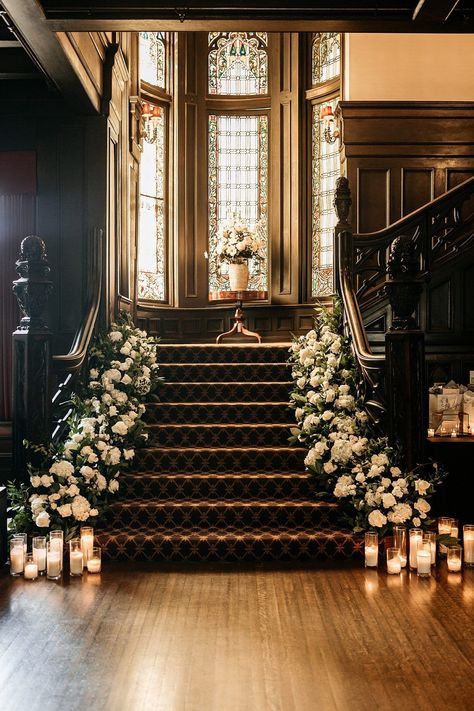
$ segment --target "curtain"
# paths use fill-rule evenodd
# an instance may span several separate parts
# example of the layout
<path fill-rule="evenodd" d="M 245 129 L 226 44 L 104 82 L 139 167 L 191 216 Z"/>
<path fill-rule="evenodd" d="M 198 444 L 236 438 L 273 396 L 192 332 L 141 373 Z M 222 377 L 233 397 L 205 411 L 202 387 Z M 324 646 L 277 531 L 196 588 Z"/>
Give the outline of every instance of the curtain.
<path fill-rule="evenodd" d="M 18 325 L 20 317 L 20 313 L 15 296 L 12 291 L 12 281 L 17 277 L 15 269 L 15 262 L 18 258 L 21 240 L 26 236 L 35 232 L 36 196 L 32 194 L 0 194 L 0 421 L 11 421 L 12 345 L 12 333 Z"/>

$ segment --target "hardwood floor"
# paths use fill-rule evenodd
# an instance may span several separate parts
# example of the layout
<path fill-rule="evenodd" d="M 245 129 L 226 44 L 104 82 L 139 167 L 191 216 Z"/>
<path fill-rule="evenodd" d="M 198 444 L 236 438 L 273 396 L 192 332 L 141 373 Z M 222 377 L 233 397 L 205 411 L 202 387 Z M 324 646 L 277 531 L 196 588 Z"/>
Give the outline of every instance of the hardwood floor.
<path fill-rule="evenodd" d="M 461 575 L 447 575 L 444 562 L 439 565 L 436 575 L 426 581 L 406 573 L 400 578 L 344 564 L 328 564 L 315 567 L 255 567 L 105 563 L 103 574 L 55 583 L 43 580 L 32 583 L 0 574 L 0 710 L 5 711 L 73 711 L 77 709 L 123 711 L 362 711 L 391 709 L 460 711 L 474 708 L 474 568 Z"/>

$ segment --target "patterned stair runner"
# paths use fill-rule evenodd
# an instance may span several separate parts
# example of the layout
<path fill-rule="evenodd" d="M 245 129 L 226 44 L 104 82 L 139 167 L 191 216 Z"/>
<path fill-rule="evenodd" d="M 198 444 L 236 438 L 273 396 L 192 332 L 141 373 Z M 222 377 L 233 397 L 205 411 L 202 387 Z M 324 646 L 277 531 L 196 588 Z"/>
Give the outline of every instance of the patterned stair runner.
<path fill-rule="evenodd" d="M 315 501 L 310 483 L 304 471 L 304 449 L 287 446 L 292 414 L 287 406 L 290 374 L 286 362 L 289 345 L 159 345 L 160 371 L 166 382 L 159 388 L 156 399 L 147 406 L 147 419 L 150 429 L 149 445 L 137 452 L 134 470 L 123 477 L 121 495 L 112 505 L 106 528 L 97 535 L 106 556 L 114 559 L 208 561 L 306 560 L 360 555 L 361 539 L 337 528 L 337 505 Z"/>

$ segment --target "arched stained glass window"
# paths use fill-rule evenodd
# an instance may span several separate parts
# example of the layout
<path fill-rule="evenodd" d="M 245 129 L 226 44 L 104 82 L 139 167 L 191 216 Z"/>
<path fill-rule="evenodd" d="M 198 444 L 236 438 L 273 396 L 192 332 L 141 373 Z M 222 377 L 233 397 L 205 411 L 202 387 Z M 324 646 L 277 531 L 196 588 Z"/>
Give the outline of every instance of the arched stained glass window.
<path fill-rule="evenodd" d="M 139 32 L 139 57 L 140 79 L 150 84 L 164 89 L 166 85 L 166 33 L 162 32 Z"/>
<path fill-rule="evenodd" d="M 312 40 L 312 84 L 315 85 L 321 84 L 337 77 L 340 75 L 341 42 L 339 33 L 314 33 Z"/>
<path fill-rule="evenodd" d="M 165 111 L 162 109 L 158 117 L 154 119 L 156 129 L 153 142 L 143 141 L 143 148 L 140 165 L 140 190 L 138 250 L 138 299 L 161 301 L 165 299 L 166 251 L 166 165 L 165 161 L 166 151 L 166 122 Z"/>
<path fill-rule="evenodd" d="M 220 225 L 233 216 L 238 216 L 245 225 L 259 234 L 264 244 L 264 258 L 262 262 L 249 261 L 249 289 L 266 290 L 268 263 L 266 251 L 268 242 L 267 226 L 268 178 L 268 117 L 264 115 L 209 115 L 208 144 L 209 185 L 208 189 L 209 231 L 209 292 L 229 289 L 227 270 L 228 265 L 219 263 L 217 256 L 217 240 Z"/>
<path fill-rule="evenodd" d="M 339 139 L 328 143 L 325 133 L 325 123 L 321 115 L 321 107 L 330 105 L 334 112 L 338 102 L 338 98 L 319 104 L 314 104 L 312 108 L 312 221 L 312 297 L 330 296 L 334 293 L 333 264 L 333 252 L 334 230 L 337 220 L 333 204 L 334 192 L 337 179 L 340 175 Z"/>
<path fill-rule="evenodd" d="M 208 86 L 209 94 L 218 95 L 260 95 L 268 93 L 268 70 L 267 33 L 261 32 L 209 32 L 208 37 L 209 52 L 208 57 Z"/>

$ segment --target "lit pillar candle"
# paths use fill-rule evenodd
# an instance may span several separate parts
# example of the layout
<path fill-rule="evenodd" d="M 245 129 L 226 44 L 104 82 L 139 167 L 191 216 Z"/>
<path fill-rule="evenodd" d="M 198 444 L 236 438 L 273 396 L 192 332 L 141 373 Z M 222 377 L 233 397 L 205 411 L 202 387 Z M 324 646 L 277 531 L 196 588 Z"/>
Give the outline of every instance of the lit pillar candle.
<path fill-rule="evenodd" d="M 69 555 L 70 567 L 70 576 L 82 576 L 83 572 L 83 553 L 81 549 L 81 541 L 78 537 L 70 541 L 69 545 L 70 551 Z"/>
<path fill-rule="evenodd" d="M 464 560 L 465 565 L 470 567 L 474 565 L 474 524 L 468 524 L 463 527 Z"/>
<path fill-rule="evenodd" d="M 422 541 L 418 546 L 416 555 L 417 567 L 417 575 L 423 577 L 431 575 L 431 549 L 429 541 L 424 542 Z"/>
<path fill-rule="evenodd" d="M 365 567 L 378 567 L 378 534 L 374 532 L 366 532 L 365 537 Z"/>
<path fill-rule="evenodd" d="M 47 554 L 47 577 L 51 579 L 56 579 L 60 577 L 61 573 L 61 565 L 60 552 L 57 547 L 53 546 L 54 547 L 48 547 Z"/>
<path fill-rule="evenodd" d="M 81 534 L 80 538 L 81 542 L 81 547 L 83 555 L 83 566 L 86 567 L 88 558 L 92 550 L 94 542 L 94 535 L 92 527 L 81 527 Z"/>
<path fill-rule="evenodd" d="M 460 546 L 448 548 L 447 555 L 447 565 L 449 572 L 460 572 L 462 567 L 462 550 Z"/>
<path fill-rule="evenodd" d="M 11 575 L 17 576 L 22 574 L 24 569 L 24 551 L 23 542 L 15 546 L 12 541 L 10 549 L 10 571 Z"/>
<path fill-rule="evenodd" d="M 97 573 L 101 572 L 101 547 L 93 547 L 89 555 L 87 562 L 87 567 L 88 573 Z"/>
<path fill-rule="evenodd" d="M 387 572 L 390 574 L 401 574 L 401 567 L 400 553 L 398 547 L 392 547 L 387 549 Z"/>
<path fill-rule="evenodd" d="M 431 564 L 434 565 L 436 564 L 436 532 L 425 532 L 423 536 L 423 540 L 430 542 L 431 558 Z"/>
<path fill-rule="evenodd" d="M 410 550 L 409 559 L 410 568 L 415 569 L 417 568 L 417 553 L 418 545 L 422 543 L 423 539 L 423 533 L 421 529 L 414 528 L 409 530 L 410 542 Z"/>
<path fill-rule="evenodd" d="M 36 563 L 33 558 L 33 554 L 28 554 L 25 561 L 24 574 L 24 578 L 30 580 L 35 580 L 38 576 L 38 567 Z"/>

